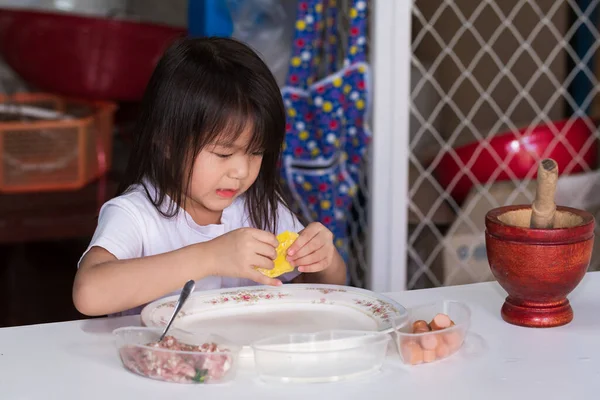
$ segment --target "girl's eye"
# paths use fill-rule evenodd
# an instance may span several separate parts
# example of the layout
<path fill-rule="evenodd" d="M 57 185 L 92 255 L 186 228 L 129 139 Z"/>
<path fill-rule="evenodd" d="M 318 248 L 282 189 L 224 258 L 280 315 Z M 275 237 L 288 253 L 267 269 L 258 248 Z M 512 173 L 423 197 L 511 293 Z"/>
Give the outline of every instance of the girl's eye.
<path fill-rule="evenodd" d="M 258 152 L 253 152 L 252 155 L 255 156 L 262 156 L 264 155 L 264 151 L 256 151 Z"/>
<path fill-rule="evenodd" d="M 214 153 L 217 157 L 221 158 L 225 158 L 224 159 L 229 157 L 233 154 L 222 154 Z"/>

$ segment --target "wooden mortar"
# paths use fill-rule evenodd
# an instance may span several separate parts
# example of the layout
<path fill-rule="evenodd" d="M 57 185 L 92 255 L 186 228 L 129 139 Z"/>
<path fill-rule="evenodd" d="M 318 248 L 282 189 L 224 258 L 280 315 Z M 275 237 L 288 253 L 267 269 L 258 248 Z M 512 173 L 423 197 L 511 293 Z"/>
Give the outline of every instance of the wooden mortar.
<path fill-rule="evenodd" d="M 540 165 L 536 198 L 532 205 L 505 206 L 493 209 L 486 214 L 486 230 L 485 235 L 487 255 L 491 270 L 500 285 L 507 291 L 508 295 L 501 309 L 502 318 L 510 324 L 529 327 L 552 327 L 568 324 L 573 318 L 573 311 L 567 297 L 583 279 L 590 262 L 593 246 L 595 221 L 593 215 L 586 211 L 567 207 L 555 206 L 554 201 L 558 171 L 554 160 L 544 160 Z"/>

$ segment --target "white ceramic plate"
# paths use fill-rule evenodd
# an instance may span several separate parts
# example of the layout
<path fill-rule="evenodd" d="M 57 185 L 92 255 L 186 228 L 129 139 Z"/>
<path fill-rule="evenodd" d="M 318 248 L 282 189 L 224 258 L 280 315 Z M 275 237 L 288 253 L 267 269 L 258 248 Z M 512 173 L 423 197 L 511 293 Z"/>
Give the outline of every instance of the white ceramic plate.
<path fill-rule="evenodd" d="M 370 331 L 388 333 L 393 330 L 394 324 L 399 325 L 408 320 L 408 312 L 402 305 L 389 298 L 364 289 L 343 286 L 306 284 L 290 284 L 279 287 L 257 286 L 196 292 L 191 296 L 174 322 L 172 326 L 191 332 L 208 332 L 222 336 L 242 346 L 247 346 L 256 341 L 268 337 L 294 333 L 309 333 L 330 330 Z M 156 301 L 146 306 L 141 313 L 142 323 L 147 326 L 164 327 L 173 312 L 178 296 L 171 296 Z"/>

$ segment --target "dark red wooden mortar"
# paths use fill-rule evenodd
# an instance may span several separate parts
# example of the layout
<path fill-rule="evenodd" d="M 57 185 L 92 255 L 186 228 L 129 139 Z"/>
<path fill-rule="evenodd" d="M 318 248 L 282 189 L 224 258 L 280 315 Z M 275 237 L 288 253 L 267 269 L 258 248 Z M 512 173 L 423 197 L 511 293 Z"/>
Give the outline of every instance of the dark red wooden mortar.
<path fill-rule="evenodd" d="M 573 312 L 567 297 L 583 279 L 590 262 L 594 238 L 594 216 L 583 210 L 557 206 L 552 229 L 534 229 L 529 227 L 532 210 L 532 205 L 498 207 L 488 212 L 486 216 L 486 243 L 487 255 L 492 272 L 499 284 L 509 293 L 501 309 L 502 318 L 511 324 L 529 327 L 553 327 L 568 324 L 573 318 Z"/>

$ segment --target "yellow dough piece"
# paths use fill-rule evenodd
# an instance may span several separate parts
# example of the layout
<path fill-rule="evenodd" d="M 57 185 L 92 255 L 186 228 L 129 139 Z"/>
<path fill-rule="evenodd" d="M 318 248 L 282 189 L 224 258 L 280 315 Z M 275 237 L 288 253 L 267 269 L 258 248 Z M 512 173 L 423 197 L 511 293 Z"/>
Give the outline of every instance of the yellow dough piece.
<path fill-rule="evenodd" d="M 255 268 L 264 275 L 271 278 L 277 277 L 283 274 L 293 271 L 294 267 L 286 260 L 286 256 L 287 250 L 299 236 L 296 232 L 286 231 L 278 235 L 277 238 L 279 244 L 276 250 L 278 255 L 274 261 L 274 269 Z"/>

